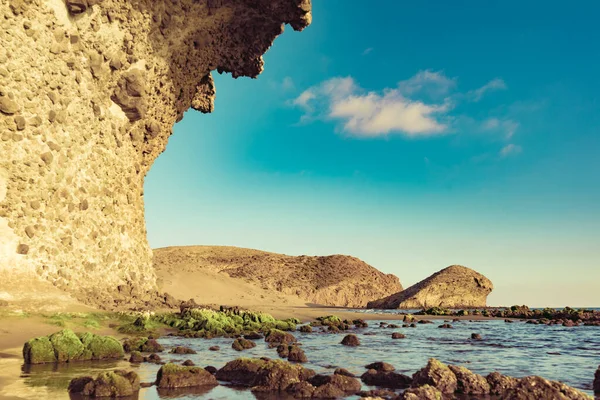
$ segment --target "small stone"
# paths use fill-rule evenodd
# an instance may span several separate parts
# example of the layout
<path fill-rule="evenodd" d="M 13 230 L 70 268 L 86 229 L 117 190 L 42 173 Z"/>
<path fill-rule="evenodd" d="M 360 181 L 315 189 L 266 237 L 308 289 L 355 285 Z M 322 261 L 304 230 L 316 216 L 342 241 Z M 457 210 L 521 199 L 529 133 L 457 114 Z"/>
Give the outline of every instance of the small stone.
<path fill-rule="evenodd" d="M 482 336 L 480 334 L 476 333 L 472 333 L 471 335 L 471 339 L 476 340 L 482 340 Z"/>
<path fill-rule="evenodd" d="M 18 112 L 19 108 L 18 104 L 13 100 L 7 96 L 0 96 L 0 112 L 1 112 L 8 115 L 12 115 Z"/>
<path fill-rule="evenodd" d="M 26 119 L 22 116 L 16 116 L 14 119 L 18 130 L 21 131 L 25 129 L 26 125 Z"/>
<path fill-rule="evenodd" d="M 17 253 L 23 255 L 24 255 L 28 254 L 29 250 L 29 246 L 26 244 L 19 244 L 17 247 Z"/>
<path fill-rule="evenodd" d="M 29 238 L 33 238 L 33 237 L 35 234 L 35 230 L 33 226 L 28 226 L 25 228 L 25 232 Z"/>
<path fill-rule="evenodd" d="M 407 337 L 404 334 L 395 332 L 393 333 L 392 334 L 392 339 L 402 339 Z"/>
<path fill-rule="evenodd" d="M 45 153 L 44 153 L 40 156 L 44 163 L 47 165 L 51 164 L 53 160 L 53 155 L 51 152 L 47 152 Z"/>

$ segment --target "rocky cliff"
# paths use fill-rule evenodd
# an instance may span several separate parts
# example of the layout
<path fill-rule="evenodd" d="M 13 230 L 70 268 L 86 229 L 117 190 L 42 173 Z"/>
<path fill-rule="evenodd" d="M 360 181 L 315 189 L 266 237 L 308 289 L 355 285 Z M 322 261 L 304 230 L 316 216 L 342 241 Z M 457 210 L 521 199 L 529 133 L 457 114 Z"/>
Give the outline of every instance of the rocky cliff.
<path fill-rule="evenodd" d="M 147 243 L 144 216 L 143 179 L 157 156 L 164 150 L 174 125 L 190 107 L 203 112 L 212 111 L 215 92 L 211 71 L 228 72 L 234 77 L 256 77 L 263 69 L 262 55 L 287 24 L 300 31 L 311 22 L 310 0 L 2 0 L 0 4 L 0 219 L 0 293 L 16 298 L 24 293 L 20 285 L 41 278 L 89 303 L 110 307 L 130 301 L 145 301 L 156 288 L 156 277 L 151 265 L 151 251 Z"/>
<path fill-rule="evenodd" d="M 473 270 L 460 265 L 452 265 L 436 273 L 424 280 L 396 294 L 368 303 L 366 308 L 391 309 L 416 309 L 433 307 L 456 308 L 485 307 L 487 298 L 493 287 L 492 282 L 484 276 Z"/>
<path fill-rule="evenodd" d="M 332 306 L 363 307 L 366 302 L 403 290 L 397 276 L 382 273 L 373 267 L 354 257 L 338 255 L 320 257 L 308 256 L 291 256 L 255 250 L 221 246 L 189 246 L 154 249 L 154 264 L 158 274 L 168 276 L 178 273 L 183 273 L 196 271 L 217 272 L 242 281 L 251 283 L 259 288 L 299 297 L 306 302 Z M 198 290 L 203 290 L 201 282 L 197 282 Z"/>

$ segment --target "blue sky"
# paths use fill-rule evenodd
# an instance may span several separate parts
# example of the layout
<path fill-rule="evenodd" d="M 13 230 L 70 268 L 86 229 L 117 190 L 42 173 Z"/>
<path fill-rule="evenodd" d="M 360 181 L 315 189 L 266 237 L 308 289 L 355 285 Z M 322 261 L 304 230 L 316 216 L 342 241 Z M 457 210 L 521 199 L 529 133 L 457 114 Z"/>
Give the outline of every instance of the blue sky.
<path fill-rule="evenodd" d="M 490 305 L 528 304 L 535 306 L 600 306 L 600 94 L 600 30 L 596 26 L 600 3 L 589 1 L 579 3 L 577 8 L 558 2 L 380 1 L 375 5 L 352 0 L 316 0 L 313 5 L 313 24 L 300 34 L 288 27 L 265 56 L 265 71 L 257 80 L 215 74 L 217 93 L 215 113 L 207 116 L 190 110 L 175 128 L 168 146 L 146 178 L 145 192 L 148 233 L 151 246 L 206 244 L 248 247 L 295 255 L 351 254 L 399 278 L 406 287 L 449 265 L 462 264 L 487 275 L 497 287 L 489 298 Z"/>

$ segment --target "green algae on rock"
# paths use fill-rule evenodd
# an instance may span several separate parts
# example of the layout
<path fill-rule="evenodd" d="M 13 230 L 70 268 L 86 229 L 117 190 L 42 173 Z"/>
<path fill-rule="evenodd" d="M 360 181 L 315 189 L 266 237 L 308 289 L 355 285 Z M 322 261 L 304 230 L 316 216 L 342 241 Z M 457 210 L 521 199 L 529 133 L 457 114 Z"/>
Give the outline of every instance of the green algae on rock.
<path fill-rule="evenodd" d="M 149 353 L 160 352 L 164 351 L 163 346 L 158 343 L 155 339 L 150 339 L 146 337 L 127 338 L 123 343 L 123 348 L 125 352 L 131 352 L 136 351 Z"/>
<path fill-rule="evenodd" d="M 218 337 L 231 337 L 256 332 L 267 332 L 272 329 L 278 329 L 284 331 L 294 331 L 299 322 L 297 319 L 277 320 L 270 315 L 265 313 L 239 310 L 228 310 L 220 311 L 204 308 L 189 308 L 180 313 L 172 313 L 155 316 L 156 320 L 167 325 L 178 329 L 180 335 L 190 337 L 201 337 L 205 338 Z"/>
<path fill-rule="evenodd" d="M 47 336 L 32 339 L 25 343 L 23 349 L 23 357 L 26 364 L 38 364 L 58 362 L 83 361 L 94 360 L 117 359 L 123 357 L 124 353 L 123 348 L 117 340 L 111 337 L 105 337 L 89 333 L 84 333 L 77 335 L 69 329 L 66 329 Z"/>
<path fill-rule="evenodd" d="M 140 380 L 137 374 L 132 371 L 115 370 L 116 371 L 101 372 L 96 379 L 88 376 L 72 379 L 68 388 L 69 393 L 93 397 L 122 397 L 131 396 L 140 390 Z"/>
<path fill-rule="evenodd" d="M 157 374 L 157 380 L 156 380 L 158 388 L 172 389 L 176 388 L 206 386 L 214 386 L 218 385 L 217 379 L 209 372 L 203 368 L 190 366 L 182 366 L 171 363 L 162 366 Z"/>

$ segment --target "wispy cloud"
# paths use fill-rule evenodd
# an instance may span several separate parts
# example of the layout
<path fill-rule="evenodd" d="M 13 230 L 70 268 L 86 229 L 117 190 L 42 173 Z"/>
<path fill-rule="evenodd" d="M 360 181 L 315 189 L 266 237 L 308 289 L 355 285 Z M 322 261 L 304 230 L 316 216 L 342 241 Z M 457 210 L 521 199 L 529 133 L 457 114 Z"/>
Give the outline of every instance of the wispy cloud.
<path fill-rule="evenodd" d="M 492 91 L 505 90 L 507 89 L 506 83 L 501 78 L 495 78 L 479 88 L 468 92 L 467 97 L 472 101 L 478 102 L 482 99 L 485 94 Z"/>
<path fill-rule="evenodd" d="M 507 140 L 513 137 L 520 125 L 519 123 L 511 119 L 501 119 L 494 117 L 486 120 L 482 122 L 481 126 L 483 130 L 490 131 L 498 131 L 502 133 Z"/>
<path fill-rule="evenodd" d="M 419 72 L 409 79 L 399 82 L 398 87 L 401 92 L 406 95 L 412 95 L 416 93 L 423 92 L 432 96 L 442 96 L 447 94 L 456 87 L 456 78 L 449 78 L 441 71 L 424 70 Z"/>
<path fill-rule="evenodd" d="M 506 157 L 518 154 L 522 152 L 522 147 L 511 143 L 503 147 L 500 151 L 500 156 L 502 157 Z"/>
<path fill-rule="evenodd" d="M 443 120 L 445 115 L 451 107 L 450 103 L 432 104 L 427 104 L 421 101 L 409 99 L 403 95 L 400 89 L 385 89 L 380 92 L 368 92 L 357 85 L 352 77 L 339 78 L 330 79 L 306 90 L 294 100 L 293 104 L 302 108 L 308 113 L 314 113 L 324 109 L 323 118 L 339 121 L 344 131 L 356 136 L 371 137 L 383 136 L 392 133 L 399 133 L 409 136 L 426 136 L 443 133 L 448 129 Z"/>
<path fill-rule="evenodd" d="M 367 48 L 362 52 L 363 57 L 364 56 L 365 56 L 371 53 L 374 49 L 371 47 Z"/>

